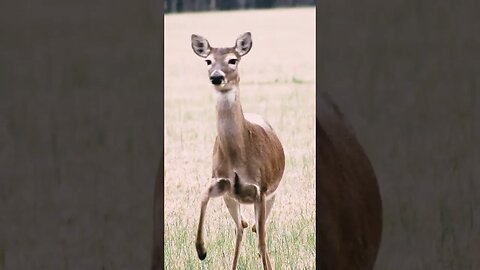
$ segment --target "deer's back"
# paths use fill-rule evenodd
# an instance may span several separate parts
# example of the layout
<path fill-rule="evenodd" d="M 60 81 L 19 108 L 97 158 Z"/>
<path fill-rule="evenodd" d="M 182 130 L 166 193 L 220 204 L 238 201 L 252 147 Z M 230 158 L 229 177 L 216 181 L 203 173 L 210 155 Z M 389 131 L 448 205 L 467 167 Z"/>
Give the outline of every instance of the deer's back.
<path fill-rule="evenodd" d="M 250 166 L 249 173 L 254 173 L 260 171 L 260 189 L 267 194 L 274 192 L 277 188 L 283 175 L 285 164 L 285 158 L 283 148 L 281 143 L 275 132 L 268 122 L 264 120 L 260 115 L 245 113 L 246 123 L 246 136 L 249 141 L 246 148 L 248 153 L 248 158 L 253 161 Z"/>

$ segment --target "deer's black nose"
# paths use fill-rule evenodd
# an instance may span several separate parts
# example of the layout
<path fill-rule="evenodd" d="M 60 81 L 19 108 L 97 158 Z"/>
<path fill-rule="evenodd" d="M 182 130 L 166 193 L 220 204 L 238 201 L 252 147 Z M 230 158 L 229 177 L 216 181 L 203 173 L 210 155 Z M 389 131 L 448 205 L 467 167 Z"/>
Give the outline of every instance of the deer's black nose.
<path fill-rule="evenodd" d="M 224 80 L 224 76 L 216 74 L 211 76 L 210 75 L 210 79 L 212 83 L 212 84 L 216 85 L 220 85 L 223 81 Z"/>

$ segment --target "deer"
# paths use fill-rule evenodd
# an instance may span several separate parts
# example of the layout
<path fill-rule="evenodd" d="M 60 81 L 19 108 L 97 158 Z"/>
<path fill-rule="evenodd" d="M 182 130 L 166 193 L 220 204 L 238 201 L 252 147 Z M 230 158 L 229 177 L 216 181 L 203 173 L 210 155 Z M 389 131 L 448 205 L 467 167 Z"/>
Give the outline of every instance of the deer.
<path fill-rule="evenodd" d="M 208 184 L 202 195 L 197 235 L 195 243 L 197 254 L 200 260 L 205 260 L 207 252 L 204 243 L 203 230 L 207 205 L 210 198 L 223 197 L 226 206 L 235 224 L 236 240 L 232 268 L 236 270 L 243 234 L 243 229 L 248 227 L 248 223 L 243 218 L 240 209 L 240 204 L 253 204 L 255 215 L 255 223 L 251 229 L 258 235 L 258 248 L 264 270 L 273 269 L 268 255 L 266 241 L 266 221 L 274 203 L 277 189 L 281 181 L 285 167 L 285 157 L 282 145 L 271 125 L 262 117 L 256 114 L 244 113 L 240 102 L 239 77 L 238 66 L 241 60 L 252 48 L 252 36 L 250 32 L 246 32 L 237 38 L 233 47 L 211 47 L 207 39 L 195 34 L 191 34 L 191 45 L 195 54 L 205 59 L 208 71 L 208 78 L 212 85 L 216 98 L 216 121 L 217 133 L 213 147 L 212 164 L 212 174 Z"/>

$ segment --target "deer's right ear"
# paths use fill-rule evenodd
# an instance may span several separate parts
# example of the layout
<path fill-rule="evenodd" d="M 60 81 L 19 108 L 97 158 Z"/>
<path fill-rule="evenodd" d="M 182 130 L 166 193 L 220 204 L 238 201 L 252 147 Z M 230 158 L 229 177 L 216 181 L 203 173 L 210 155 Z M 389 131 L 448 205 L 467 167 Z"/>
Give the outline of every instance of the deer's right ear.
<path fill-rule="evenodd" d="M 191 39 L 191 45 L 194 52 L 199 56 L 204 58 L 208 56 L 211 50 L 211 48 L 208 42 L 205 38 L 198 35 L 192 34 Z"/>

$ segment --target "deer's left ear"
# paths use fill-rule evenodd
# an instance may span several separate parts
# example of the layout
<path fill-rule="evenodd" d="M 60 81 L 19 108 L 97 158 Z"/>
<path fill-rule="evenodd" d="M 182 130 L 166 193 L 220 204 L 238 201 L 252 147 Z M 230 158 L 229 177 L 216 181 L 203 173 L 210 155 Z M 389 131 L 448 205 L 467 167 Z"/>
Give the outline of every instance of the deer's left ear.
<path fill-rule="evenodd" d="M 250 32 L 246 32 L 237 38 L 235 46 L 235 50 L 240 54 L 240 56 L 246 55 L 250 50 L 252 47 L 252 39 L 251 34 Z"/>

